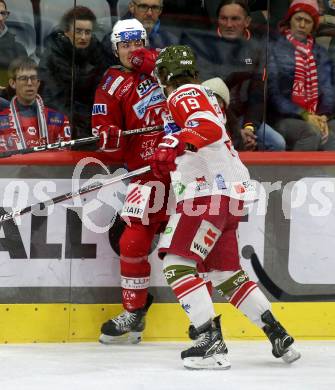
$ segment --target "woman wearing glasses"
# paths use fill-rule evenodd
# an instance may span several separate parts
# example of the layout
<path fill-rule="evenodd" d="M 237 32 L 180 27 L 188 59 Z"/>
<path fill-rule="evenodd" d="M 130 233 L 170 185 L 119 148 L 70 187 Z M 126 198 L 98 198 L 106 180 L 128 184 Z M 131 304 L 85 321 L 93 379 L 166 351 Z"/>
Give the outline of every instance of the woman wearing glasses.
<path fill-rule="evenodd" d="M 8 31 L 8 27 L 6 25 L 6 21 L 10 13 L 7 9 L 7 6 L 4 0 L 0 0 L 0 54 L 1 52 L 0 61 L 0 89 L 4 89 L 8 84 L 8 77 L 7 72 L 9 64 L 16 58 L 22 56 L 27 56 L 27 52 L 23 46 L 15 40 L 15 35 L 14 35 Z"/>

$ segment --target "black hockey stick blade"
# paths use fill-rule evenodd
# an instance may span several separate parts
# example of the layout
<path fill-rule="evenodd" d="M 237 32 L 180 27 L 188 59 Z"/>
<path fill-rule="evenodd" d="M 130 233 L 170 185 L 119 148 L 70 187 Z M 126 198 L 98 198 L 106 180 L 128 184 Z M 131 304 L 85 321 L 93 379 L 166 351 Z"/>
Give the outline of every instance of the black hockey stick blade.
<path fill-rule="evenodd" d="M 268 275 L 264 269 L 254 249 L 251 245 L 246 245 L 242 250 L 242 254 L 244 258 L 250 258 L 252 266 L 255 273 L 260 282 L 269 293 L 275 298 L 280 301 L 285 302 L 298 302 L 302 301 L 306 302 L 317 301 L 330 301 L 335 300 L 335 294 L 305 294 L 301 295 L 295 294 L 290 294 L 284 291 L 276 284 L 272 280 Z"/>

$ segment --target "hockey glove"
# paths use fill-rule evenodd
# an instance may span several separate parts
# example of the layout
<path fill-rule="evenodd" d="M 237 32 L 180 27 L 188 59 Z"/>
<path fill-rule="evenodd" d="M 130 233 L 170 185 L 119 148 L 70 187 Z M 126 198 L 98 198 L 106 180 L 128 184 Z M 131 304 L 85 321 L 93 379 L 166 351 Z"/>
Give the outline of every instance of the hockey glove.
<path fill-rule="evenodd" d="M 122 140 L 123 142 L 122 130 L 116 126 L 112 125 L 102 125 L 104 126 L 99 126 L 99 128 L 93 129 L 92 133 L 94 134 L 97 133 L 100 137 L 99 144 L 99 148 L 103 150 L 106 149 L 117 149 L 122 148 L 123 144 Z"/>
<path fill-rule="evenodd" d="M 174 136 L 169 135 L 162 138 L 162 142 L 158 146 L 153 155 L 150 162 L 152 172 L 156 178 L 161 179 L 166 178 L 171 172 L 176 170 L 176 165 L 175 161 L 176 157 L 180 156 L 185 153 L 185 143 Z"/>
<path fill-rule="evenodd" d="M 151 75 L 155 67 L 156 58 L 158 57 L 158 53 L 156 50 L 152 50 L 144 48 L 141 48 L 134 51 L 130 59 L 131 64 L 132 64 L 135 71 L 149 75 Z"/>

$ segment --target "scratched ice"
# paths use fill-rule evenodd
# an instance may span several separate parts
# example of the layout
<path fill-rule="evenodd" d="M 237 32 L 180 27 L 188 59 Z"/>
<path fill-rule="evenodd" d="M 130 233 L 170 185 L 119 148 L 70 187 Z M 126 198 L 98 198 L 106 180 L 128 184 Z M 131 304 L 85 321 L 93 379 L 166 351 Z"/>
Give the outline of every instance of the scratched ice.
<path fill-rule="evenodd" d="M 114 390 L 172 390 L 195 390 L 220 389 L 239 390 L 243 389 L 254 390 L 283 390 L 328 390 L 334 388 L 335 378 L 333 371 L 333 363 L 335 359 L 335 341 L 298 341 L 297 346 L 302 354 L 302 358 L 290 366 L 272 357 L 269 343 L 256 341 L 231 341 L 227 340 L 232 366 L 229 371 L 189 371 L 184 369 L 180 357 L 180 351 L 188 344 L 184 343 L 145 343 L 135 346 L 106 346 L 95 343 L 0 345 L 1 371 L 0 390 L 76 390 Z"/>

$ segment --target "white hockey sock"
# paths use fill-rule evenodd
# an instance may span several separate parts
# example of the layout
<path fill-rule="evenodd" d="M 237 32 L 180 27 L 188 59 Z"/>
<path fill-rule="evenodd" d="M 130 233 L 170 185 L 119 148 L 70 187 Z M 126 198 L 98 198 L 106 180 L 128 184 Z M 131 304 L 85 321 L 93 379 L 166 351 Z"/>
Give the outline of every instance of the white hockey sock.
<path fill-rule="evenodd" d="M 248 281 L 242 284 L 234 293 L 230 299 L 230 303 L 234 305 L 238 309 L 260 328 L 263 328 L 265 324 L 261 319 L 261 315 L 267 310 L 271 310 L 271 304 L 254 281 Z"/>
<path fill-rule="evenodd" d="M 206 282 L 196 274 L 196 263 L 194 260 L 186 259 L 180 256 L 168 254 L 164 259 L 164 271 L 167 281 L 193 325 L 197 328 L 203 325 L 211 319 L 215 317 L 213 302 L 206 286 Z"/>
<path fill-rule="evenodd" d="M 198 288 L 183 296 L 184 297 L 178 300 L 185 311 L 193 325 L 197 328 L 209 321 L 211 319 L 215 317 L 214 306 L 205 283 L 202 286 Z"/>

